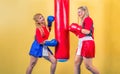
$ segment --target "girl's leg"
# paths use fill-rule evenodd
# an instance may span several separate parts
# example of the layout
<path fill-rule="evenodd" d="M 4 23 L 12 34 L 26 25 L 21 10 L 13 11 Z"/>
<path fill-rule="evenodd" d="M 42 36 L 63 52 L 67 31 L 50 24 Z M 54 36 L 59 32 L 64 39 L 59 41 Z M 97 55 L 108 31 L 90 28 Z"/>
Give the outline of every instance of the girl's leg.
<path fill-rule="evenodd" d="M 50 73 L 51 74 L 55 74 L 56 67 L 57 61 L 53 55 L 49 52 L 48 53 L 49 56 L 47 57 L 43 57 L 46 59 L 51 62 Z"/>
<path fill-rule="evenodd" d="M 94 74 L 99 74 L 99 71 L 93 66 L 92 62 L 92 58 L 85 58 L 84 56 L 83 60 L 84 60 L 85 67 Z"/>
<path fill-rule="evenodd" d="M 30 63 L 26 71 L 26 74 L 31 74 L 34 67 L 35 66 L 38 59 L 39 58 L 37 58 L 33 56 L 31 56 L 30 59 Z"/>
<path fill-rule="evenodd" d="M 80 55 L 76 55 L 75 57 L 74 66 L 74 74 L 80 74 L 81 71 L 80 67 L 82 63 L 83 59 Z"/>

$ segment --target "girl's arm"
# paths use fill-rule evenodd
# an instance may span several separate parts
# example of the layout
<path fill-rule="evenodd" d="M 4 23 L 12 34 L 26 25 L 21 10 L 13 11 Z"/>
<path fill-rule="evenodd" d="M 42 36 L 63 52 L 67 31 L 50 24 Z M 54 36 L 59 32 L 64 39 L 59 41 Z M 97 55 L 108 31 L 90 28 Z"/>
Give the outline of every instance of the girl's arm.
<path fill-rule="evenodd" d="M 90 30 L 84 29 L 83 29 L 80 31 L 84 34 L 89 34 L 90 32 Z"/>

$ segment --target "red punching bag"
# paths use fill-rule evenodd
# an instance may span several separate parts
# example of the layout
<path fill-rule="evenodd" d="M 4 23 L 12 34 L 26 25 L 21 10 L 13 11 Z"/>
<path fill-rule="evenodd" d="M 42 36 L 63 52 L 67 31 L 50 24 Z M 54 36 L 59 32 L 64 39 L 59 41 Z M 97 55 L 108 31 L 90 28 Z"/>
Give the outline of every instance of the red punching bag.
<path fill-rule="evenodd" d="M 54 13 L 55 17 L 55 37 L 58 42 L 58 46 L 56 46 L 55 51 L 55 56 L 58 61 L 63 62 L 67 61 L 69 58 L 69 33 L 68 29 L 69 25 L 69 0 L 54 0 L 55 10 L 54 8 L 55 14 Z"/>

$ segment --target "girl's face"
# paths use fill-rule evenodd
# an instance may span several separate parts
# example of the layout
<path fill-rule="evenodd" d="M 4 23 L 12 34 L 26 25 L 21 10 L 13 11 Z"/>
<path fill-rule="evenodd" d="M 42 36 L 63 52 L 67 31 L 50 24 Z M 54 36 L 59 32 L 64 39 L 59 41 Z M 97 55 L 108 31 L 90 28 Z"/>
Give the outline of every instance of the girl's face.
<path fill-rule="evenodd" d="M 78 9 L 78 15 L 81 19 L 82 18 L 85 16 L 85 11 L 84 11 L 80 9 Z"/>
<path fill-rule="evenodd" d="M 41 24 L 45 24 L 45 20 L 43 16 L 41 15 L 40 15 L 37 20 L 38 23 Z"/>

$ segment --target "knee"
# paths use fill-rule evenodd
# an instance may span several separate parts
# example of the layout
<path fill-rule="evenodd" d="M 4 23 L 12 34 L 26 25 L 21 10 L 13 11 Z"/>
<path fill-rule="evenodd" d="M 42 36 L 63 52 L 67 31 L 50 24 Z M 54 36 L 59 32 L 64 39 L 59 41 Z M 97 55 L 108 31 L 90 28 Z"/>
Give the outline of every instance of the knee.
<path fill-rule="evenodd" d="M 80 62 L 76 60 L 74 62 L 75 67 L 76 66 L 80 66 Z"/>
<path fill-rule="evenodd" d="M 100 74 L 100 73 L 97 69 L 96 74 Z"/>
<path fill-rule="evenodd" d="M 99 71 L 97 71 L 93 74 L 100 74 Z"/>
<path fill-rule="evenodd" d="M 57 60 L 55 59 L 53 63 L 53 64 L 57 64 Z"/>
<path fill-rule="evenodd" d="M 96 74 L 100 74 L 98 70 L 96 73 Z"/>
<path fill-rule="evenodd" d="M 35 66 L 36 62 L 32 62 L 30 65 L 31 69 L 32 68 Z"/>
<path fill-rule="evenodd" d="M 55 65 L 57 64 L 57 60 L 55 58 L 50 62 Z"/>
<path fill-rule="evenodd" d="M 93 74 L 100 74 L 98 70 L 93 67 L 93 66 L 89 64 L 85 64 L 86 69 L 88 69 L 88 70 L 93 72 Z"/>
<path fill-rule="evenodd" d="M 86 69 L 91 70 L 92 66 L 88 64 L 85 64 Z"/>

